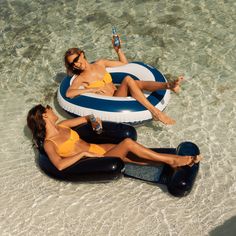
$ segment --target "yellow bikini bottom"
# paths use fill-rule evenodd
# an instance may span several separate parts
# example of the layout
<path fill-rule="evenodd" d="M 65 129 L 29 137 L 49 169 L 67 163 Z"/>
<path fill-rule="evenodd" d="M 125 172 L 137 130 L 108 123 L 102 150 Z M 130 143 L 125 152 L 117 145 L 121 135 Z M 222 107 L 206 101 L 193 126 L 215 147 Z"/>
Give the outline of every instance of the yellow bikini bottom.
<path fill-rule="evenodd" d="M 90 152 L 102 155 L 106 153 L 105 149 L 95 144 L 90 144 L 89 151 Z"/>

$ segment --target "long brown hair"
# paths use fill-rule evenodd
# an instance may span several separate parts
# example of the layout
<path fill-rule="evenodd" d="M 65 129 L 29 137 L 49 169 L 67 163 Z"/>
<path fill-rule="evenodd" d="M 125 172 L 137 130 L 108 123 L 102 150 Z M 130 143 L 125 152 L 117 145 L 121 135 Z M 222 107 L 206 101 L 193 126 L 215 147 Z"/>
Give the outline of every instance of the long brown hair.
<path fill-rule="evenodd" d="M 28 112 L 27 119 L 27 124 L 33 135 L 33 140 L 36 145 L 38 148 L 42 148 L 43 146 L 44 141 L 46 133 L 46 124 L 43 118 L 43 114 L 45 113 L 46 109 L 45 107 L 40 104 L 35 106 Z"/>
<path fill-rule="evenodd" d="M 75 54 L 80 55 L 82 53 L 83 53 L 85 58 L 85 52 L 78 48 L 71 48 L 67 50 L 64 56 L 64 60 L 65 66 L 67 70 L 67 74 L 71 76 L 74 74 L 75 74 L 79 75 L 82 71 L 73 67 L 73 65 L 71 65 L 68 61 L 68 57 Z"/>

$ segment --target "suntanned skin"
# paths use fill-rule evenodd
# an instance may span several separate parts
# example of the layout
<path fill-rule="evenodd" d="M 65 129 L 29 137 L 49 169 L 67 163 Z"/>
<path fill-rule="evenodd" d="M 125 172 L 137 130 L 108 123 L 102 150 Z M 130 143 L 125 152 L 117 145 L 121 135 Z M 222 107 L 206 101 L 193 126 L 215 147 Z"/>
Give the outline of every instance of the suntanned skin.
<path fill-rule="evenodd" d="M 130 95 L 138 101 L 144 106 L 151 112 L 154 119 L 162 122 L 162 123 L 170 125 L 175 124 L 175 121 L 164 113 L 151 104 L 146 98 L 143 93 L 144 90 L 150 91 L 150 92 L 158 90 L 169 89 L 176 93 L 178 93 L 180 89 L 180 84 L 184 77 L 180 77 L 173 82 L 164 83 L 160 82 L 146 81 L 139 81 L 133 80 L 130 76 L 126 76 L 121 84 L 117 89 L 113 83 L 106 84 L 105 86 L 98 88 L 86 88 L 86 85 L 98 80 L 102 80 L 106 72 L 106 67 L 112 67 L 124 65 L 128 63 L 127 59 L 120 47 L 115 47 L 113 46 L 118 56 L 119 60 L 115 61 L 115 60 L 102 59 L 98 60 L 92 64 L 88 62 L 84 56 L 84 53 L 81 53 L 78 61 L 74 63 L 74 68 L 79 69 L 83 72 L 75 78 L 71 85 L 68 89 L 66 93 L 66 97 L 72 98 L 80 95 L 84 93 L 94 93 L 107 96 L 112 96 L 127 97 L 129 93 Z M 73 62 L 78 55 L 74 54 L 67 57 L 69 63 Z M 81 89 L 80 86 L 85 87 Z"/>
<path fill-rule="evenodd" d="M 147 148 L 128 138 L 118 144 L 100 144 L 99 146 L 103 147 L 106 151 L 105 155 L 100 155 L 88 151 L 90 146 L 90 144 L 81 139 L 77 142 L 74 151 L 70 156 L 66 157 L 61 157 L 57 152 L 56 146 L 54 142 L 59 145 L 65 142 L 70 136 L 70 130 L 66 128 L 67 127 L 73 127 L 87 122 L 88 118 L 86 117 L 80 117 L 63 121 L 57 123 L 59 117 L 54 113 L 52 109 L 47 108 L 43 116 L 46 126 L 46 135 L 44 143 L 44 148 L 49 158 L 54 165 L 58 170 L 62 170 L 72 165 L 81 159 L 85 157 L 101 157 L 106 156 L 110 157 L 112 156 L 119 157 L 125 162 L 144 164 L 150 163 L 156 163 L 163 162 L 175 168 L 179 166 L 192 165 L 198 162 L 203 158 L 200 156 L 193 157 L 191 156 L 181 156 L 169 154 L 160 154 L 153 151 Z M 136 156 L 137 160 L 133 160 L 129 158 L 128 153 L 132 152 Z M 63 127 L 58 125 L 67 126 Z"/>

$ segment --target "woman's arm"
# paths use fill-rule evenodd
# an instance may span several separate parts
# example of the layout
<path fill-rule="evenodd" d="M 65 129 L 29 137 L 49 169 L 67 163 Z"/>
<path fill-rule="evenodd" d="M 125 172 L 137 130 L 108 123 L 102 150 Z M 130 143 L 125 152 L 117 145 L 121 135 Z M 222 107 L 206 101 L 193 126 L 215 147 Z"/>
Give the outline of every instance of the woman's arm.
<path fill-rule="evenodd" d="M 63 125 L 69 127 L 73 127 L 77 126 L 81 124 L 88 123 L 89 121 L 89 116 L 85 116 L 81 117 L 78 117 L 70 119 L 64 120 L 58 123 L 59 125 Z"/>
<path fill-rule="evenodd" d="M 60 171 L 61 171 L 72 165 L 77 162 L 84 157 L 103 157 L 103 155 L 99 155 L 97 154 L 84 151 L 77 154 L 76 155 L 64 158 L 60 157 L 57 153 L 55 149 L 54 144 L 50 141 L 46 141 L 44 145 L 44 148 L 50 160 L 56 168 Z"/>
<path fill-rule="evenodd" d="M 76 155 L 70 157 L 64 158 L 60 157 L 57 153 L 55 149 L 54 144 L 50 141 L 45 141 L 44 148 L 50 160 L 55 167 L 60 171 L 61 171 L 66 168 L 72 165 L 78 161 L 82 158 L 83 158 L 84 154 L 83 152 L 79 153 Z"/>
<path fill-rule="evenodd" d="M 69 127 L 75 127 L 81 124 L 87 123 L 91 122 L 92 127 L 94 130 L 99 123 L 102 128 L 102 120 L 98 117 L 94 118 L 97 119 L 93 122 L 90 121 L 90 115 L 87 116 L 74 118 L 65 120 L 58 123 L 59 125 L 63 125 Z"/>
<path fill-rule="evenodd" d="M 71 98 L 73 98 L 82 94 L 87 93 L 94 93 L 98 92 L 97 89 L 93 88 L 87 89 L 81 89 L 75 88 L 72 86 L 70 86 L 67 91 L 66 93 L 66 97 Z"/>
<path fill-rule="evenodd" d="M 121 49 L 122 48 L 115 47 L 114 45 L 114 48 L 118 56 L 120 62 L 126 64 L 128 63 L 128 61 L 124 53 Z"/>
<path fill-rule="evenodd" d="M 69 88 L 68 88 L 66 93 L 66 97 L 71 98 L 73 98 L 82 94 L 87 93 L 97 93 L 99 92 L 99 88 L 79 89 L 82 83 L 82 78 L 79 77 L 81 76 L 77 76 L 73 81 Z"/>
<path fill-rule="evenodd" d="M 117 46 L 114 45 L 114 39 L 112 39 L 112 43 L 113 47 L 117 54 L 119 60 L 118 61 L 116 60 L 101 59 L 96 62 L 99 63 L 106 67 L 110 67 L 121 66 L 129 63 L 128 62 L 128 61 L 124 53 L 121 48 L 121 45 Z M 120 41 L 121 43 L 121 40 Z"/>
<path fill-rule="evenodd" d="M 112 38 L 112 43 L 113 47 L 117 54 L 120 62 L 126 64 L 128 63 L 128 61 L 125 55 L 121 49 L 121 43 L 122 43 L 119 36 L 118 36 L 120 43 L 118 46 L 115 46 L 114 42 L 114 38 Z"/>
<path fill-rule="evenodd" d="M 112 67 L 121 66 L 129 63 L 128 62 L 128 61 L 125 55 L 121 49 L 119 48 L 117 52 L 118 58 L 119 56 L 119 61 L 106 59 L 101 59 L 96 62 L 96 63 L 101 64 L 106 67 Z"/>

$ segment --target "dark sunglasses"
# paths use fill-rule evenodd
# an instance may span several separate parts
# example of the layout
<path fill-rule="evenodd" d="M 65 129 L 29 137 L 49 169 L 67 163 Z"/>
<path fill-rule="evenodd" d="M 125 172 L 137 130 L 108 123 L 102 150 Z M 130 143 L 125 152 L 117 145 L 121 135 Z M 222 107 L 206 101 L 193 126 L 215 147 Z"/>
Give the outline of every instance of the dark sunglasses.
<path fill-rule="evenodd" d="M 45 109 L 47 110 L 51 110 L 53 108 L 49 105 L 46 105 Z"/>
<path fill-rule="evenodd" d="M 74 67 L 74 64 L 77 63 L 80 57 L 81 53 L 76 57 L 75 57 L 73 61 L 69 64 L 71 66 L 69 67 Z"/>

